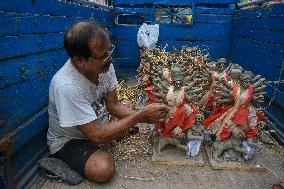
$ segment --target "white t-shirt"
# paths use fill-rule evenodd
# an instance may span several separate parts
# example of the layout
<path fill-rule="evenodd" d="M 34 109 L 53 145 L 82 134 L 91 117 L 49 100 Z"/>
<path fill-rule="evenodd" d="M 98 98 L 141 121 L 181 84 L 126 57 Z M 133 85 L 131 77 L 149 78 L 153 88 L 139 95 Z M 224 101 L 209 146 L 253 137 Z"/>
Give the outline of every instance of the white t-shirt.
<path fill-rule="evenodd" d="M 109 114 L 106 108 L 106 97 L 108 92 L 114 90 L 118 85 L 113 65 L 111 64 L 108 72 L 101 74 L 100 73 L 98 86 L 92 83 L 73 66 L 69 59 L 62 68 L 54 75 L 49 88 L 49 107 L 48 111 L 49 115 L 49 126 L 47 134 L 47 141 L 51 154 L 55 153 L 63 147 L 65 143 L 73 139 L 88 139 L 77 126 L 88 123 L 95 120 L 102 124 L 108 122 Z"/>

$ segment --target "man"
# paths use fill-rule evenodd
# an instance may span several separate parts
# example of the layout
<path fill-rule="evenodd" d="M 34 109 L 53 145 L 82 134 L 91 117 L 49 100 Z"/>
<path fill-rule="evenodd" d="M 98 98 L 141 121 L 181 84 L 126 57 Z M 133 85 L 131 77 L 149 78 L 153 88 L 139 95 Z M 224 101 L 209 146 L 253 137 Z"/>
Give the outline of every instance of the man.
<path fill-rule="evenodd" d="M 118 102 L 116 91 L 118 85 L 112 63 L 112 49 L 107 31 L 103 28 L 91 22 L 79 22 L 72 27 L 64 36 L 64 46 L 70 59 L 65 64 L 55 75 L 51 82 L 49 90 L 49 127 L 47 135 L 48 143 L 51 154 L 64 161 L 80 174 L 92 180 L 99 182 L 104 182 L 112 178 L 115 171 L 114 160 L 110 154 L 99 149 L 97 145 L 109 142 L 117 138 L 123 134 L 134 125 L 140 122 L 149 123 L 155 123 L 159 121 L 163 121 L 168 109 L 165 105 L 159 104 L 151 104 L 137 111 L 135 111 L 128 106 Z M 120 119 L 115 122 L 108 122 L 110 114 Z"/>

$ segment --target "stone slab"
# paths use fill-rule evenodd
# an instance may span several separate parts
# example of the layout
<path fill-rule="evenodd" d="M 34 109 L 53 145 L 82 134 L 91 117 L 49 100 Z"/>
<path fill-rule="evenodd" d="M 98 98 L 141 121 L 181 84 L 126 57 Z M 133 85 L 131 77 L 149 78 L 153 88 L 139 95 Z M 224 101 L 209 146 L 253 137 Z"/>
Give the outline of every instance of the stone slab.
<path fill-rule="evenodd" d="M 258 171 L 263 172 L 267 171 L 267 168 L 263 167 L 261 161 L 262 163 L 261 159 L 266 157 L 263 157 L 262 153 L 256 153 L 254 157 L 251 160 L 243 162 L 226 162 L 220 163 L 214 160 L 213 156 L 212 155 L 212 147 L 208 146 L 205 146 L 206 153 L 208 157 L 211 168 L 215 170 L 225 170 L 244 171 Z"/>
<path fill-rule="evenodd" d="M 202 145 L 201 147 L 202 151 L 198 156 L 186 158 L 184 150 L 176 148 L 176 147 L 169 145 L 168 145 L 161 151 L 162 155 L 161 157 L 158 153 L 157 153 L 155 148 L 156 144 L 153 145 L 152 163 L 156 164 L 165 165 L 187 166 L 196 167 L 203 167 L 205 164 L 203 157 L 205 152 L 204 151 L 204 146 Z"/>

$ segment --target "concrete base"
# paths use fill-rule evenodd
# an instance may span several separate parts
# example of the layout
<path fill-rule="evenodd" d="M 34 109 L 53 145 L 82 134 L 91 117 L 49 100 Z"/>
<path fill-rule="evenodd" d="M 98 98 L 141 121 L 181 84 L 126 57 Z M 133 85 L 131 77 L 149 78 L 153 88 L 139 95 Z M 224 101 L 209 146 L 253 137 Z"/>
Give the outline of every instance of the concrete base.
<path fill-rule="evenodd" d="M 205 163 L 203 159 L 203 152 L 201 152 L 198 156 L 186 158 L 184 150 L 176 148 L 176 147 L 169 145 L 166 146 L 161 152 L 162 157 L 157 153 L 155 148 L 156 144 L 154 144 L 152 158 L 152 163 L 164 165 L 168 165 L 185 166 L 198 167 L 202 167 L 206 164 Z M 200 149 L 204 149 L 203 145 Z"/>
<path fill-rule="evenodd" d="M 257 153 L 251 160 L 243 162 L 228 162 L 220 163 L 214 160 L 213 156 L 212 155 L 212 147 L 206 146 L 205 145 L 205 149 L 212 169 L 217 170 L 226 170 L 245 171 L 259 171 L 263 172 L 268 170 L 266 168 L 261 166 L 261 161 L 258 160 L 262 159 L 266 157 L 262 157 L 262 153 Z"/>

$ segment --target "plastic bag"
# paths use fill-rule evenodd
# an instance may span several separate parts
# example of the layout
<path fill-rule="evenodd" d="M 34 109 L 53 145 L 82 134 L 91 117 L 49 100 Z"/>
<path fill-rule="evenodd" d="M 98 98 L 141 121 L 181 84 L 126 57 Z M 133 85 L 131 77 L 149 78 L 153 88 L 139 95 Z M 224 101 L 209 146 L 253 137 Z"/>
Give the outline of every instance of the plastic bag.
<path fill-rule="evenodd" d="M 243 149 L 245 153 L 244 158 L 245 161 L 251 160 L 253 157 L 255 153 L 256 155 L 256 148 L 250 145 L 249 144 L 247 141 L 242 141 L 241 146 L 240 144 L 241 149 Z"/>
<path fill-rule="evenodd" d="M 191 155 L 191 157 L 196 156 L 199 154 L 201 145 L 202 142 L 199 140 L 189 140 L 187 143 L 187 149 L 186 156 L 190 157 Z"/>
<path fill-rule="evenodd" d="M 154 48 L 158 40 L 159 34 L 159 26 L 158 24 L 152 25 L 147 25 L 146 23 L 142 23 L 144 24 L 139 28 L 137 35 L 137 42 L 139 47 L 142 47 L 148 49 L 146 50 L 150 50 Z"/>

